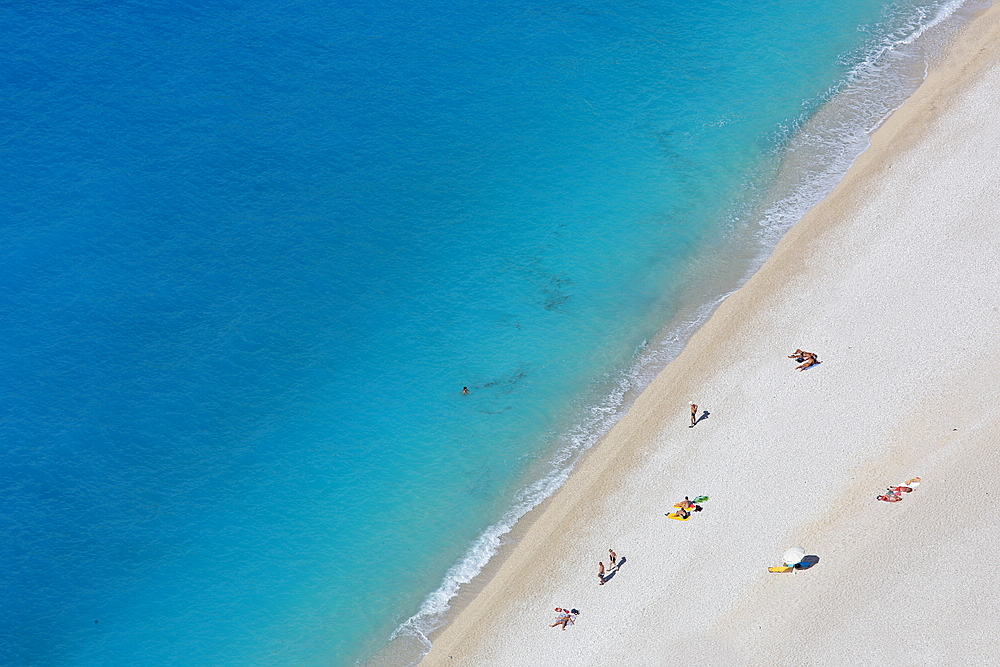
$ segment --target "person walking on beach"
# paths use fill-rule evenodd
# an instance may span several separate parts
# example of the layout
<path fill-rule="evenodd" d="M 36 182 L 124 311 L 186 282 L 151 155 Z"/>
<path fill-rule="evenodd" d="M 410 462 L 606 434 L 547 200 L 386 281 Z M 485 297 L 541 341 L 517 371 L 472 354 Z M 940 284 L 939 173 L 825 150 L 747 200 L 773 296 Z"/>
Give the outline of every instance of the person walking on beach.
<path fill-rule="evenodd" d="M 613 570 L 616 566 L 617 555 L 613 550 L 609 549 L 609 567 Z"/>
<path fill-rule="evenodd" d="M 697 404 L 691 404 L 690 407 L 691 413 L 690 417 L 691 421 L 689 428 L 693 428 L 696 424 L 698 420 L 697 416 L 698 406 Z"/>
<path fill-rule="evenodd" d="M 603 562 L 599 562 L 599 572 L 598 574 L 600 582 L 600 586 L 605 584 L 605 567 Z"/>

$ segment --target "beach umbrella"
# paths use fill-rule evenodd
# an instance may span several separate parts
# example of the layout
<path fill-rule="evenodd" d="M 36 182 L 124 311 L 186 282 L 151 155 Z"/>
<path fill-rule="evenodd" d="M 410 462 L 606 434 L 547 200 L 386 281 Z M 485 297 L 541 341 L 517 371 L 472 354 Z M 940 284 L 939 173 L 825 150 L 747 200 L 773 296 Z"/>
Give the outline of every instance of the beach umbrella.
<path fill-rule="evenodd" d="M 801 547 L 792 547 L 786 551 L 782 557 L 782 562 L 786 565 L 792 565 L 800 563 L 806 555 L 805 550 Z"/>

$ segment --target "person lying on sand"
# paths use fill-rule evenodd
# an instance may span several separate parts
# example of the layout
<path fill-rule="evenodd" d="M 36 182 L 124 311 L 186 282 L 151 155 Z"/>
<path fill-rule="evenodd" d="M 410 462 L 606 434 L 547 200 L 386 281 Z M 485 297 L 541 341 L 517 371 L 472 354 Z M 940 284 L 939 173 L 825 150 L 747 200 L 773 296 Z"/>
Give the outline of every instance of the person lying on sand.
<path fill-rule="evenodd" d="M 574 624 L 574 619 L 575 613 L 580 613 L 575 610 L 572 611 L 559 608 L 556 608 L 557 613 L 556 622 L 550 625 L 550 627 L 554 627 L 561 625 L 563 630 L 565 630 L 567 625 Z"/>
<path fill-rule="evenodd" d="M 821 363 L 818 359 L 816 353 L 804 353 L 804 356 L 800 358 L 804 359 L 804 363 L 803 363 L 795 369 L 801 371 L 807 369 L 813 366 Z"/>
<path fill-rule="evenodd" d="M 815 353 L 807 352 L 801 349 L 797 349 L 794 353 L 787 357 L 794 359 L 802 365 L 796 368 L 798 370 L 804 370 L 820 363 Z"/>
<path fill-rule="evenodd" d="M 877 496 L 877 499 L 887 502 L 898 502 L 902 500 L 902 493 L 911 493 L 920 483 L 920 478 L 916 477 L 908 480 L 901 485 L 887 488 L 887 493 Z"/>
<path fill-rule="evenodd" d="M 565 630 L 567 625 L 574 623 L 571 615 L 567 614 L 558 618 L 555 623 L 550 625 L 550 627 L 555 627 L 561 625 L 563 630 Z"/>

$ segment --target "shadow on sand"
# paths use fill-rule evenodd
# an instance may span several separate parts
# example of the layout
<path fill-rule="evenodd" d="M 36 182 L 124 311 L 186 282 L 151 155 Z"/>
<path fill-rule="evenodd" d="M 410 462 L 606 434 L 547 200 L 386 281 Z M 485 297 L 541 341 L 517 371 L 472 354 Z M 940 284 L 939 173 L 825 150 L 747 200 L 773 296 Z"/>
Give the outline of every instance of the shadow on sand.
<path fill-rule="evenodd" d="M 814 555 L 806 555 L 799 563 L 795 565 L 796 570 L 803 570 L 808 569 L 812 567 L 817 564 L 820 560 L 818 556 Z"/>
<path fill-rule="evenodd" d="M 628 560 L 623 556 L 617 563 L 615 567 L 609 571 L 602 577 L 602 581 L 606 583 L 611 580 L 622 566 Z"/>

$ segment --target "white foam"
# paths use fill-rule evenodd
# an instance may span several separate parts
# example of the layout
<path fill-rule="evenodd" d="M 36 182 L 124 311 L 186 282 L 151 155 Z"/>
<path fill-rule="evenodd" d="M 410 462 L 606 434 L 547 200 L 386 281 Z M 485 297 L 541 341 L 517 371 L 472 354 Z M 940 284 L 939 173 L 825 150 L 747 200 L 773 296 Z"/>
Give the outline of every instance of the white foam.
<path fill-rule="evenodd" d="M 933 39 L 918 43 L 919 39 L 963 10 L 976 9 L 979 3 L 966 0 L 951 0 L 943 3 L 911 8 L 911 12 L 887 17 L 880 37 L 869 42 L 860 53 L 851 56 L 856 62 L 842 80 L 809 106 L 818 111 L 803 115 L 783 131 L 788 141 L 779 142 L 781 154 L 774 157 L 787 165 L 784 184 L 780 182 L 769 194 L 772 198 L 759 214 L 752 210 L 750 219 L 734 219 L 734 227 L 754 226 L 758 249 L 757 258 L 749 267 L 746 279 L 762 265 L 782 236 L 809 210 L 829 193 L 869 144 L 869 137 L 916 89 L 926 76 L 929 61 L 952 32 L 946 29 Z"/>

